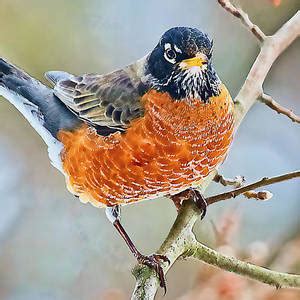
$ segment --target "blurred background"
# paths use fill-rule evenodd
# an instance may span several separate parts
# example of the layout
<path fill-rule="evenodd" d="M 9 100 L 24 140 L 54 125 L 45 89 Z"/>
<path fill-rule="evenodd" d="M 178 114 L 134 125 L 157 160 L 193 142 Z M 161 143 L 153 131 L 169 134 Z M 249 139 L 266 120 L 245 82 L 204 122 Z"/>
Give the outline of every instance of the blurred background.
<path fill-rule="evenodd" d="M 0 105 L 0 299 L 11 300 L 128 299 L 135 283 L 130 271 L 135 262 L 124 243 L 107 220 L 104 211 L 81 203 L 66 191 L 64 179 L 50 164 L 45 146 L 40 138 L 14 107 L 1 97 Z M 42 81 L 46 70 L 65 70 L 71 73 L 107 72 L 125 65 L 143 56 L 154 47 L 163 32 L 173 26 L 194 26 L 207 32 L 215 40 L 214 60 L 217 71 L 234 97 L 244 80 L 259 50 L 256 40 L 239 22 L 217 5 L 216 1 L 202 0 L 128 1 L 80 0 L 0 0 L 0 54 Z M 275 196 L 269 202 L 258 202 L 241 198 L 211 206 L 204 222 L 198 222 L 195 230 L 200 240 L 227 253 L 282 271 L 300 272 L 300 181 L 294 180 L 269 187 Z M 300 126 L 258 103 L 249 113 L 236 135 L 230 154 L 220 171 L 226 176 L 244 175 L 248 182 L 267 176 L 275 175 L 300 168 Z M 299 292 L 278 291 L 231 274 L 208 267 L 197 261 L 178 261 L 167 276 L 168 292 L 164 299 L 300 299 Z M 123 223 L 143 253 L 153 253 L 163 241 L 176 217 L 175 205 L 166 199 L 160 199 L 123 208 Z M 300 114 L 300 40 L 298 39 L 275 63 L 264 85 L 265 92 L 270 94 L 279 102 Z M 300 0 L 255 0 L 251 1 L 241 0 L 237 2 L 267 34 L 272 34 L 300 8 Z M 206 194 L 221 192 L 222 188 L 213 183 Z"/>

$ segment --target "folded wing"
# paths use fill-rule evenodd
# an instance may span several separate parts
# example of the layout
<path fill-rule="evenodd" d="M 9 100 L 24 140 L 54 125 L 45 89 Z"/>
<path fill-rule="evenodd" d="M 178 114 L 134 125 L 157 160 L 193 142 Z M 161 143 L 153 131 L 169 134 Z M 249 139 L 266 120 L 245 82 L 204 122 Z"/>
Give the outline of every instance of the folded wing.
<path fill-rule="evenodd" d="M 142 83 L 139 68 L 130 66 L 105 75 L 91 74 L 87 74 L 80 76 L 75 76 L 64 72 L 54 71 L 46 73 L 46 78 L 54 84 L 54 93 L 69 109 L 81 119 L 97 127 L 114 129 L 124 131 L 129 125 L 132 120 L 143 116 L 144 110 L 141 100 L 142 95 L 146 92 L 146 88 Z"/>

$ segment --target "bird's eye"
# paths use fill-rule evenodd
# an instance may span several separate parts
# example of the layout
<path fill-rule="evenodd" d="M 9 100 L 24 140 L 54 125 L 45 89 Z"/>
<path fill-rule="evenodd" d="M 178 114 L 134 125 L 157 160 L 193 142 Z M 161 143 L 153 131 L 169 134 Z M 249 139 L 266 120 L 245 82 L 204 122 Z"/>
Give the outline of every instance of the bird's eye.
<path fill-rule="evenodd" d="M 165 59 L 170 62 L 174 64 L 176 61 L 176 53 L 173 49 L 169 48 L 170 49 L 166 49 L 164 55 Z"/>
<path fill-rule="evenodd" d="M 176 58 L 176 54 L 174 50 L 170 49 L 169 48 L 166 52 L 167 57 L 171 60 L 175 59 Z"/>

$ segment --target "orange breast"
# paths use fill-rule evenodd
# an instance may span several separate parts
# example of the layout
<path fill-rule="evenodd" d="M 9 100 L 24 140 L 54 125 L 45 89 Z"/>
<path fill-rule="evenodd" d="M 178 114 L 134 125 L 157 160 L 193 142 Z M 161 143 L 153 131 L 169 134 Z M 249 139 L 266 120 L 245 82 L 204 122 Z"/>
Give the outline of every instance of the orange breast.
<path fill-rule="evenodd" d="M 118 204 L 124 204 L 144 199 L 154 198 L 162 195 L 173 194 L 199 183 L 218 165 L 224 160 L 233 136 L 233 104 L 227 89 L 223 86 L 221 94 L 217 97 L 211 98 L 210 103 L 205 104 L 198 100 L 174 102 L 168 95 L 153 91 L 146 94 L 143 98 L 145 105 L 145 117 L 133 121 L 125 133 L 115 133 L 108 137 L 99 136 L 94 129 L 86 125 L 72 132 L 59 131 L 59 139 L 64 145 L 62 156 L 63 166 L 67 179 L 68 188 L 84 202 L 90 202 L 96 206 L 112 206 Z"/>

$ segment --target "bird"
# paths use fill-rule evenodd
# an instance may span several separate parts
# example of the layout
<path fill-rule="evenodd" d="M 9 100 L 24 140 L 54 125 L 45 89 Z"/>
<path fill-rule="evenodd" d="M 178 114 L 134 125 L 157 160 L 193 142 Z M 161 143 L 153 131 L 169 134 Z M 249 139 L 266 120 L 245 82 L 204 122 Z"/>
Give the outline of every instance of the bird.
<path fill-rule="evenodd" d="M 167 290 L 162 264 L 170 262 L 166 256 L 157 254 L 143 255 L 136 247 L 120 222 L 121 206 L 146 200 L 151 200 L 161 197 L 171 198 L 178 207 L 188 198 L 192 198 L 202 211 L 202 218 L 206 212 L 206 200 L 197 188 L 210 173 L 221 165 L 226 157 L 234 136 L 234 105 L 229 92 L 217 74 L 213 65 L 213 42 L 207 34 L 197 28 L 185 27 L 174 27 L 164 33 L 152 51 L 133 63 L 107 74 L 93 74 L 75 75 L 62 71 L 50 71 L 44 74 L 50 85 L 43 84 L 3 58 L 0 58 L 0 94 L 15 106 L 31 124 L 47 145 L 50 161 L 65 177 L 67 189 L 84 203 L 89 203 L 98 208 L 105 208 L 107 217 L 118 231 L 139 263 L 155 269 L 161 287 Z"/>

